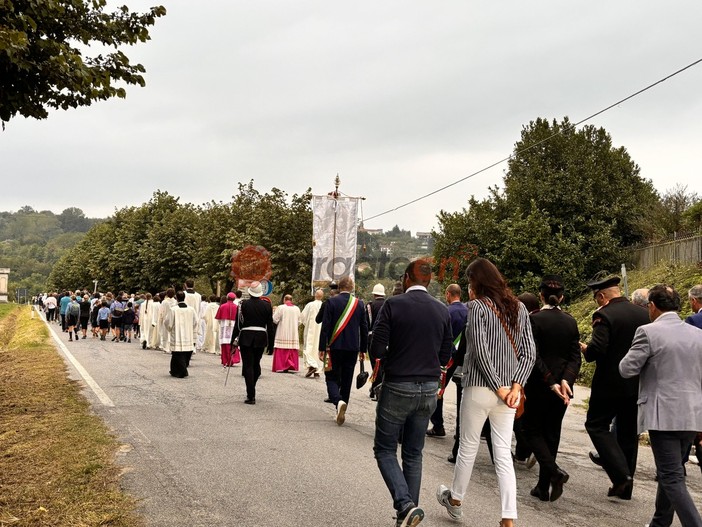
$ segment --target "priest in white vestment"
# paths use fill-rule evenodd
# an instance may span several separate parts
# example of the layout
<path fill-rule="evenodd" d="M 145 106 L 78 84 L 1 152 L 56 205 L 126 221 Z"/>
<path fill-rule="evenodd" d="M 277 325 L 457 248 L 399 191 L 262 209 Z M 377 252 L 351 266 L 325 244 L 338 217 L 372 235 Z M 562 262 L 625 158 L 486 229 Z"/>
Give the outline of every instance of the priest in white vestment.
<path fill-rule="evenodd" d="M 194 289 L 194 281 L 191 279 L 186 280 L 184 285 L 185 299 L 185 303 L 193 308 L 197 316 L 199 317 L 201 308 L 202 297 L 200 293 L 196 292 Z"/>
<path fill-rule="evenodd" d="M 168 331 L 170 344 L 169 349 L 171 350 L 170 373 L 173 377 L 183 378 L 188 376 L 188 367 L 195 345 L 195 341 L 197 337 L 198 319 L 197 315 L 194 309 L 185 303 L 185 294 L 182 290 L 176 293 L 177 301 L 176 306 L 170 309 L 165 317 L 164 324 Z"/>
<path fill-rule="evenodd" d="M 299 341 L 300 309 L 292 303 L 292 295 L 285 295 L 284 299 L 284 303 L 276 308 L 273 314 L 273 321 L 277 326 L 274 343 L 273 362 L 272 371 L 277 372 L 299 371 L 299 351 L 300 345 Z"/>
<path fill-rule="evenodd" d="M 199 304 L 199 310 L 196 310 L 198 321 L 198 326 L 196 344 L 196 352 L 201 352 L 204 344 L 205 336 L 205 331 L 204 326 L 205 324 L 204 317 L 208 307 L 209 303 L 204 296 Z"/>
<path fill-rule="evenodd" d="M 217 322 L 215 316 L 219 308 L 219 304 L 215 295 L 211 295 L 208 302 L 202 301 L 201 306 L 205 305 L 204 309 L 201 307 L 200 332 L 198 335 L 198 341 L 201 351 L 205 353 L 215 354 L 219 353 L 216 343 Z"/>
<path fill-rule="evenodd" d="M 160 346 L 164 353 L 171 353 L 170 342 L 170 329 L 166 326 L 165 321 L 171 309 L 177 306 L 177 302 L 175 298 L 175 291 L 173 288 L 169 288 L 166 292 L 164 300 L 162 298 L 161 306 L 159 310 L 159 318 Z"/>
<path fill-rule="evenodd" d="M 318 347 L 322 324 L 315 321 L 317 315 L 321 309 L 324 293 L 322 289 L 315 290 L 315 300 L 307 304 L 303 310 L 301 316 L 301 323 L 304 327 L 303 340 L 303 364 L 307 369 L 305 377 L 319 377 L 324 367 L 318 357 Z"/>
<path fill-rule="evenodd" d="M 149 339 L 149 335 L 153 318 L 153 306 L 154 302 L 151 293 L 147 293 L 144 302 L 140 304 L 139 310 L 140 338 L 142 349 L 152 348 Z"/>
<path fill-rule="evenodd" d="M 148 332 L 147 347 L 151 348 L 160 349 L 160 334 L 159 315 L 161 306 L 160 297 L 157 293 L 153 298 L 153 302 L 151 303 L 149 308 L 150 314 L 149 316 L 150 320 L 150 325 L 146 328 Z"/>

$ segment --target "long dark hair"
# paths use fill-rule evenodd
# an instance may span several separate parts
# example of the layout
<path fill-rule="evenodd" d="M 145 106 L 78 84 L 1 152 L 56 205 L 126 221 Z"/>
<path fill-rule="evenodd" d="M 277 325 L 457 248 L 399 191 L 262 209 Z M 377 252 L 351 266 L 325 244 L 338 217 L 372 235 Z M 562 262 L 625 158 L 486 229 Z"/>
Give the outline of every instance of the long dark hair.
<path fill-rule="evenodd" d="M 508 286 L 506 280 L 493 263 L 484 258 L 476 258 L 468 267 L 466 271 L 466 276 L 470 284 L 470 288 L 478 299 L 486 297 L 492 301 L 497 309 L 505 318 L 509 326 L 516 329 L 518 325 L 519 301 Z"/>

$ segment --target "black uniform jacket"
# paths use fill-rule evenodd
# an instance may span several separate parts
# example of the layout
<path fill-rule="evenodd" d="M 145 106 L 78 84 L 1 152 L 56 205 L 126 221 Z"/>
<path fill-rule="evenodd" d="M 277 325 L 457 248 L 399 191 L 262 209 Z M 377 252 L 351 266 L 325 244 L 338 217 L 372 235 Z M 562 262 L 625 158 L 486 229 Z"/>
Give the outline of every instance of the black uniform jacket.
<path fill-rule="evenodd" d="M 233 334 L 233 338 L 238 337 L 239 345 L 244 347 L 259 348 L 265 348 L 268 344 L 268 334 L 272 329 L 272 307 L 270 303 L 257 297 L 253 297 L 242 302 L 239 306 L 239 315 L 237 318 L 237 323 Z M 252 327 L 265 328 L 265 331 L 254 329 L 246 329 Z"/>
<path fill-rule="evenodd" d="M 537 352 L 535 364 L 527 384 L 528 388 L 548 390 L 554 384 L 560 384 L 562 380 L 566 380 L 572 388 L 578 374 L 582 362 L 579 342 L 580 338 L 576 320 L 571 316 L 558 308 L 541 310 L 531 314 L 530 319 Z"/>
<path fill-rule="evenodd" d="M 612 299 L 593 314 L 593 329 L 591 341 L 584 353 L 585 360 L 589 362 L 596 361 L 596 368 L 592 383 L 592 389 L 608 395 L 617 396 L 636 397 L 638 392 L 638 376 L 627 380 L 621 377 L 618 367 L 621 360 L 626 354 L 631 346 L 636 329 L 640 326 L 650 322 L 647 309 L 632 303 L 622 296 Z"/>

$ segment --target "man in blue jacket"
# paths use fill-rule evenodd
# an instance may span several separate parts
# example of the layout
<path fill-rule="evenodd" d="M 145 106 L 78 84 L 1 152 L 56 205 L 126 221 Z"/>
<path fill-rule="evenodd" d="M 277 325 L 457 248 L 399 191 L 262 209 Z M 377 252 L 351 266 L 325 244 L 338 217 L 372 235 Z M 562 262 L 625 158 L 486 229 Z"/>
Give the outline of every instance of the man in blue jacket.
<path fill-rule="evenodd" d="M 340 427 L 345 421 L 345 413 L 349 401 L 355 366 L 360 351 L 367 349 L 368 328 L 363 301 L 353 296 L 354 282 L 350 276 L 344 276 L 338 281 L 339 295 L 330 298 L 325 305 L 322 326 L 322 338 L 326 339 L 327 347 L 331 362 L 331 373 L 328 384 L 329 398 L 336 407 L 337 411 L 335 419 Z M 320 357 L 323 361 L 324 352 L 320 352 Z"/>
<path fill-rule="evenodd" d="M 685 322 L 698 328 L 702 329 L 702 285 L 696 285 L 689 290 L 688 294 L 691 307 L 694 313 L 686 318 Z"/>
<path fill-rule="evenodd" d="M 422 520 L 425 512 L 418 506 L 422 471 L 422 452 L 429 420 L 436 407 L 441 369 L 449 360 L 453 350 L 451 321 L 447 307 L 429 295 L 427 289 L 431 276 L 431 264 L 426 260 L 421 259 L 410 263 L 402 279 L 404 293 L 387 299 L 378 316 L 371 346 L 373 356 L 382 360 L 384 377 L 376 413 L 376 426 L 374 442 L 374 453 L 381 474 L 391 494 L 397 515 L 397 527 L 417 526 Z M 397 460 L 398 437 L 402 431 L 402 469 Z"/>

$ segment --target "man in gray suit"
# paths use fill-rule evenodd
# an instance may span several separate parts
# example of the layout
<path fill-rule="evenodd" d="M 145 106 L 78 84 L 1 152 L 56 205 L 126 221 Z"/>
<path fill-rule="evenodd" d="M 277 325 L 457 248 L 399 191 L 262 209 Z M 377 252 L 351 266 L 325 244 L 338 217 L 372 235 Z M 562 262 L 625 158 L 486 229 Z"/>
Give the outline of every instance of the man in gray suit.
<path fill-rule="evenodd" d="M 702 519 L 686 487 L 682 461 L 698 430 L 702 429 L 702 344 L 698 329 L 681 321 L 677 313 L 680 309 L 681 303 L 679 295 L 673 288 L 659 284 L 650 290 L 648 311 L 652 323 L 640 326 L 637 330 L 630 349 L 619 365 L 621 376 L 627 378 L 640 375 L 638 406 L 638 433 L 648 430 L 658 474 L 658 485 L 654 515 L 649 527 L 669 527 L 676 512 L 683 527 L 702 527 Z"/>

